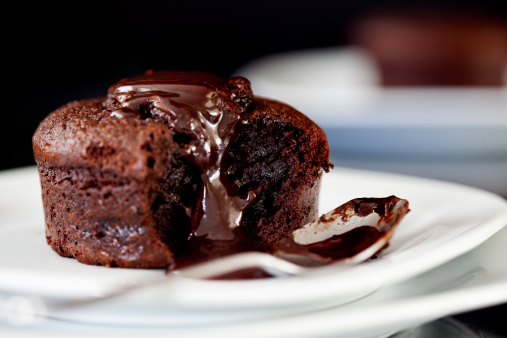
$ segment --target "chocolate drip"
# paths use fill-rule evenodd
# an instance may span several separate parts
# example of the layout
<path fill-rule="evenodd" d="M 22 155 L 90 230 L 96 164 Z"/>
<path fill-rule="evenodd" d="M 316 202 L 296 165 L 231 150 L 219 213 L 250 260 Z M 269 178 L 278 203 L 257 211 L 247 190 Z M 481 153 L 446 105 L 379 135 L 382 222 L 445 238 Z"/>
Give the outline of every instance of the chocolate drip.
<path fill-rule="evenodd" d="M 390 196 L 386 198 L 356 198 L 351 201 L 354 205 L 354 209 L 355 213 L 359 216 L 364 217 L 374 212 L 382 216 L 385 216 L 386 210 L 386 205 L 388 205 L 388 208 L 392 208 L 394 204 L 390 201 L 393 199 L 393 196 Z"/>
<path fill-rule="evenodd" d="M 238 77 L 228 80 L 209 74 L 194 72 L 157 72 L 149 71 L 143 76 L 122 80 L 109 88 L 107 104 L 112 115 L 121 118 L 151 118 L 168 124 L 175 133 L 173 138 L 180 146 L 181 153 L 186 160 L 200 171 L 203 184 L 201 193 L 191 217 L 192 229 L 189 241 L 196 240 L 196 245 L 189 244 L 189 249 L 204 241 L 210 245 L 214 241 L 232 242 L 231 247 L 237 246 L 237 237 L 233 230 L 240 224 L 243 212 L 255 199 L 256 193 L 252 191 L 243 196 L 238 196 L 232 188 L 223 169 L 222 163 L 230 143 L 236 137 L 238 122 L 251 101 L 253 96 L 248 80 Z"/>
<path fill-rule="evenodd" d="M 333 236 L 326 240 L 306 245 L 301 245 L 296 243 L 290 238 L 285 238 L 279 242 L 276 249 L 285 254 L 295 254 L 314 258 L 317 261 L 329 263 L 350 258 L 367 248 L 386 234 L 374 227 L 368 226 L 360 226 L 342 234 Z"/>
<path fill-rule="evenodd" d="M 143 116 L 140 111 L 128 108 L 122 108 L 124 107 L 113 110 L 111 113 L 111 116 L 113 116 L 121 118 L 135 118 L 137 117 L 142 118 Z"/>

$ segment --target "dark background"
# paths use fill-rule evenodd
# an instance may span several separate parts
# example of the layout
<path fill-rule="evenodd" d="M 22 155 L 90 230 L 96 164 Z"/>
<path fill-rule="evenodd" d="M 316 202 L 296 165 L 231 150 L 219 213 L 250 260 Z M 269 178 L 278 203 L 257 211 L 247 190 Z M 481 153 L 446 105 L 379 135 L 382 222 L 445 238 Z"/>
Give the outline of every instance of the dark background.
<path fill-rule="evenodd" d="M 241 65 L 260 56 L 282 51 L 346 43 L 346 26 L 360 6 L 330 1 L 272 1 L 264 0 L 252 2 L 234 1 L 185 1 L 141 1 L 68 2 L 73 4 L 52 7 L 43 2 L 36 2 L 33 6 L 15 5 L 15 10 L 5 14 L 15 16 L 14 25 L 4 28 L 4 52 L 7 77 L 3 82 L 8 92 L 3 96 L 4 110 L 0 132 L 1 152 L 0 169 L 11 168 L 34 164 L 31 152 L 31 136 L 42 119 L 53 110 L 70 101 L 105 95 L 108 87 L 122 78 L 141 74 L 148 69 L 163 70 L 195 70 L 211 72 L 226 77 Z"/>
<path fill-rule="evenodd" d="M 2 102 L 4 106 L 0 126 L 0 169 L 14 168 L 34 164 L 31 149 L 31 137 L 39 122 L 50 112 L 69 101 L 105 95 L 107 88 L 121 78 L 138 75 L 149 69 L 162 70 L 197 70 L 211 72 L 226 77 L 243 64 L 262 56 L 285 51 L 328 46 L 340 46 L 348 43 L 348 27 L 366 11 L 375 11 L 377 7 L 407 5 L 407 1 L 342 1 L 302 0 L 283 1 L 269 0 L 251 1 L 206 1 L 184 0 L 180 1 L 70 1 L 63 5 L 55 5 L 45 2 L 26 3 L 22 2 L 11 4 L 11 9 L 5 10 L 2 24 L 4 69 Z M 425 1 L 420 3 L 436 8 L 457 9 L 469 8 L 505 16 L 507 1 Z M 410 1 L 411 5 L 418 5 L 417 1 Z"/>

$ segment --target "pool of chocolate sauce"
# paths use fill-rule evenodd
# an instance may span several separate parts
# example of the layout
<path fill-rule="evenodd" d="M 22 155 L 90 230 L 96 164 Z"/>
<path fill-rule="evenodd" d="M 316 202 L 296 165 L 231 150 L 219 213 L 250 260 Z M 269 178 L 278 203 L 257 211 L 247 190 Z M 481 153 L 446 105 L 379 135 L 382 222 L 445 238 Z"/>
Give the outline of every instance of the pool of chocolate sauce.
<path fill-rule="evenodd" d="M 312 244 L 302 245 L 295 243 L 291 236 L 280 241 L 279 245 L 277 245 L 277 249 L 285 254 L 293 254 L 300 255 L 312 258 L 312 257 L 321 262 L 329 263 L 349 258 L 364 250 L 385 235 L 385 232 L 381 231 L 374 227 L 370 226 L 361 226 L 342 234 L 333 236 L 323 241 L 317 242 Z"/>

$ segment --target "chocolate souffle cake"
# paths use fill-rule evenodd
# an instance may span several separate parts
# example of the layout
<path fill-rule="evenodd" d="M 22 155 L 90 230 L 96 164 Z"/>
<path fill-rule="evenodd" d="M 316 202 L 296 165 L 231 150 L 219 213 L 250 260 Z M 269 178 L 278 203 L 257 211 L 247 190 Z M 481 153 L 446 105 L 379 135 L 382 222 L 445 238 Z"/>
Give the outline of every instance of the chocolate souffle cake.
<path fill-rule="evenodd" d="M 175 268 L 245 250 L 268 250 L 284 236 L 317 217 L 319 183 L 322 173 L 330 169 L 328 144 L 324 132 L 307 117 L 284 103 L 254 96 L 248 80 L 241 77 L 225 79 L 209 74 L 194 72 L 149 72 L 141 76 L 122 80 L 110 87 L 106 97 L 72 102 L 51 113 L 39 126 L 33 137 L 33 148 L 40 175 L 48 244 L 61 256 L 72 257 L 83 263 L 113 267 L 144 268 Z"/>

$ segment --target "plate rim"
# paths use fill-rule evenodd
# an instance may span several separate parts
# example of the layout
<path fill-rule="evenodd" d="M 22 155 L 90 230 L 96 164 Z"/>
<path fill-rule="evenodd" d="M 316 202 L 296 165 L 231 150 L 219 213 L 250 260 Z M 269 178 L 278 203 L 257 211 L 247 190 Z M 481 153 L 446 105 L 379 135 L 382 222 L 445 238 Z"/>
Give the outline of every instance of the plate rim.
<path fill-rule="evenodd" d="M 437 263 L 426 265 L 424 269 L 416 269 L 402 278 L 389 279 L 387 276 L 383 276 L 384 280 L 374 282 L 364 282 L 360 285 L 364 289 L 362 293 L 367 294 L 384 284 L 395 283 L 415 276 L 444 263 L 459 255 L 471 250 L 483 242 L 507 224 L 507 201 L 495 194 L 483 190 L 454 183 L 410 176 L 336 167 L 332 173 L 325 175 L 331 180 L 339 176 L 338 180 L 349 179 L 353 177 L 374 180 L 382 179 L 393 180 L 400 180 L 417 185 L 423 184 L 448 189 L 455 189 L 472 194 L 479 194 L 500 203 L 504 209 L 502 214 L 494 219 L 498 219 L 487 232 L 483 232 L 481 240 L 476 241 L 465 248 L 445 257 Z M 186 298 L 190 293 L 182 294 L 182 298 L 174 300 L 176 305 L 183 306 L 196 306 L 204 308 L 222 308 L 239 307 L 266 306 L 266 300 L 259 299 L 257 303 L 251 300 L 250 303 L 243 304 L 244 300 L 220 304 L 214 296 L 206 298 L 206 294 L 193 292 L 195 297 Z M 369 274 L 379 266 L 390 263 L 386 261 L 376 261 L 360 265 L 355 267 L 355 279 L 349 276 L 349 285 L 353 285 Z M 6 173 L 0 173 L 0 187 L 6 177 L 10 178 L 14 177 L 29 178 L 34 182 L 35 166 L 27 169 L 13 170 Z M 243 288 L 246 284 L 250 287 L 256 286 L 262 289 L 266 285 L 272 285 L 276 284 L 283 285 L 286 281 L 276 280 L 262 280 L 258 281 L 241 281 L 238 288 Z M 235 290 L 230 281 L 192 281 L 193 284 L 211 285 L 219 289 L 226 285 L 229 291 Z M 315 301 L 315 295 L 319 295 L 321 300 L 329 296 L 316 289 L 314 294 L 307 294 L 304 301 L 309 302 Z M 316 281 L 323 283 L 337 276 L 329 275 L 333 277 L 315 277 L 306 279 L 307 287 Z M 284 301 L 286 306 L 291 306 L 297 304 L 302 304 L 303 298 L 296 301 L 287 297 Z M 118 281 L 113 278 L 110 285 L 102 286 L 102 292 L 107 292 L 108 288 L 114 288 Z M 274 298 L 271 303 L 267 301 L 267 305 L 276 305 Z M 96 297 L 101 291 L 99 286 L 99 290 L 94 290 Z M 334 294 L 335 297 L 340 298 L 340 294 Z M 352 300 L 348 296 L 347 301 Z M 324 176 L 324 185 L 326 180 Z M 178 283 L 177 279 L 174 283 Z"/>

